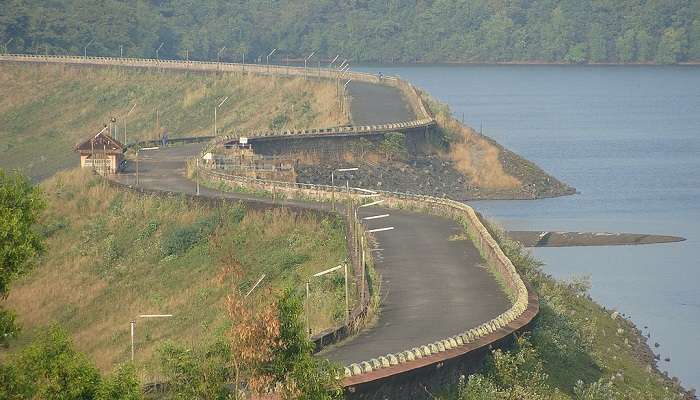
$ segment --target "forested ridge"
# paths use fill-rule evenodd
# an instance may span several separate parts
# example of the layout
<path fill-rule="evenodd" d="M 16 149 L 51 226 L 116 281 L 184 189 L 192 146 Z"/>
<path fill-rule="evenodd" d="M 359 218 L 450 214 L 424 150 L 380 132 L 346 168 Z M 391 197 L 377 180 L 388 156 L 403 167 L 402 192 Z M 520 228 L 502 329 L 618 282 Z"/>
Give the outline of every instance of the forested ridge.
<path fill-rule="evenodd" d="M 0 43 L 10 52 L 61 54 L 83 54 L 86 44 L 88 55 L 115 55 L 155 57 L 158 46 L 160 58 L 222 59 L 241 62 L 244 53 L 248 62 L 263 61 L 272 49 L 278 48 L 270 62 L 282 63 L 288 58 L 297 59 L 316 51 L 312 64 L 339 55 L 357 62 L 506 62 L 624 63 L 637 62 L 674 63 L 700 60 L 700 0 L 293 0 L 3 0 L 0 9 Z"/>

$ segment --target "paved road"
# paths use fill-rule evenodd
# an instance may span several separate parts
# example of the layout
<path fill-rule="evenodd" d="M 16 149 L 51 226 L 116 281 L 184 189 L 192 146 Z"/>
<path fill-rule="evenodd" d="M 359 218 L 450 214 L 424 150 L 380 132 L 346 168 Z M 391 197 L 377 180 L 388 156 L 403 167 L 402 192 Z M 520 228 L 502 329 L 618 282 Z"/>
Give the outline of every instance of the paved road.
<path fill-rule="evenodd" d="M 509 308 L 509 304 L 492 275 L 482 265 L 482 260 L 476 248 L 467 240 L 454 240 L 453 236 L 461 236 L 462 228 L 453 221 L 442 217 L 391 210 L 367 210 L 364 214 L 390 213 L 390 218 L 366 221 L 370 229 L 391 226 L 396 230 L 376 233 L 378 251 L 375 252 L 377 270 L 382 278 L 382 303 L 378 321 L 375 326 L 336 347 L 324 351 L 321 355 L 344 364 L 366 360 L 389 353 L 395 353 L 446 338 L 490 320 Z"/>
<path fill-rule="evenodd" d="M 410 106 L 404 98 L 400 90 L 394 87 L 363 82 L 351 82 L 348 86 L 348 91 L 351 97 L 351 103 L 350 105 L 352 125 L 378 125 L 387 123 L 408 121 L 416 119 L 416 117 Z"/>
<path fill-rule="evenodd" d="M 396 210 L 374 209 L 362 209 L 362 216 L 388 213 L 391 217 L 366 221 L 367 228 L 394 226 L 395 230 L 377 233 L 376 268 L 382 278 L 382 305 L 380 315 L 376 325 L 346 342 L 325 351 L 321 355 L 344 364 L 365 360 L 392 352 L 397 352 L 445 338 L 492 319 L 510 306 L 495 280 L 482 265 L 482 260 L 474 246 L 467 240 L 453 240 L 463 232 L 457 223 L 445 218 Z M 142 151 L 140 166 L 140 188 L 195 194 L 195 183 L 185 178 L 185 159 L 195 156 L 201 148 L 201 143 L 158 150 Z M 234 193 L 225 193 L 202 187 L 199 192 L 204 196 L 238 199 L 257 199 L 251 196 Z M 324 203 L 284 202 L 284 204 L 303 207 L 324 208 Z M 134 174 L 124 174 L 119 178 L 122 183 L 135 184 Z"/>

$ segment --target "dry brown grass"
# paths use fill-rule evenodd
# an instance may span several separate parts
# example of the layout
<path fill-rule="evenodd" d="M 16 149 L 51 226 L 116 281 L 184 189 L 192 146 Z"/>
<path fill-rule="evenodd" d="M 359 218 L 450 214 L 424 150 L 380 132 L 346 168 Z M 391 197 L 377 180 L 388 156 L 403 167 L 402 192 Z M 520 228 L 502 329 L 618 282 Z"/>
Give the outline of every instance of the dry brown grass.
<path fill-rule="evenodd" d="M 488 189 L 498 190 L 519 188 L 522 184 L 519 180 L 505 172 L 499 158 L 500 150 L 495 146 L 480 136 L 472 129 L 464 126 L 450 116 L 438 115 L 436 119 L 441 128 L 453 134 L 448 152 L 442 152 L 442 156 L 454 161 L 455 167 L 469 179 L 471 185 Z"/>

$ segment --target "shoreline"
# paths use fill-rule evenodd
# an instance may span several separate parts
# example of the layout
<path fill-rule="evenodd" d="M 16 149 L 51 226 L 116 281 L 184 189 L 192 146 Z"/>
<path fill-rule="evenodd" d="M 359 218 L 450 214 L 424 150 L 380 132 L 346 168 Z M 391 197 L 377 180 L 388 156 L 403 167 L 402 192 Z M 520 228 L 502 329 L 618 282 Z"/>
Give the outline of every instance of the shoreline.
<path fill-rule="evenodd" d="M 562 61 L 461 61 L 438 61 L 430 62 L 426 61 L 414 62 L 403 62 L 399 63 L 368 61 L 357 61 L 357 66 L 369 66 L 378 65 L 390 67 L 395 66 L 399 67 L 442 66 L 538 66 L 613 66 L 617 67 L 632 66 L 656 66 L 660 67 L 677 66 L 683 66 L 696 67 L 700 66 L 700 60 L 696 61 L 687 61 L 669 64 L 650 62 L 619 63 L 611 62 L 590 62 L 574 63 Z"/>
<path fill-rule="evenodd" d="M 684 395 L 684 400 L 698 400 L 696 389 L 690 389 L 685 387 L 678 377 L 672 376 L 666 371 L 662 371 L 659 367 L 658 362 L 661 358 L 660 354 L 655 354 L 649 343 L 649 337 L 645 335 L 642 331 L 629 317 L 614 310 L 608 309 L 591 298 L 590 300 L 601 307 L 607 312 L 610 312 L 611 318 L 618 318 L 627 325 L 629 329 L 637 340 L 631 343 L 633 353 L 640 363 L 647 364 L 649 369 L 655 373 L 659 382 L 664 382 L 670 386 L 678 388 Z"/>
<path fill-rule="evenodd" d="M 507 231 L 508 236 L 519 242 L 525 247 L 569 247 L 592 246 L 607 246 L 640 245 L 683 242 L 686 238 L 675 236 L 651 234 L 619 233 L 597 232 L 566 232 L 544 231 Z"/>

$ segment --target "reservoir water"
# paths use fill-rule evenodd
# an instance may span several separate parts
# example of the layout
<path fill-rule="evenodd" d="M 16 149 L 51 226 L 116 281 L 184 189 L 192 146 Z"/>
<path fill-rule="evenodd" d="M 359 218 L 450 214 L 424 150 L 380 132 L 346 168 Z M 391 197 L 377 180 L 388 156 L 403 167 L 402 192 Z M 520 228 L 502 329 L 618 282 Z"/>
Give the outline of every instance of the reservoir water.
<path fill-rule="evenodd" d="M 512 150 L 535 162 L 551 174 L 577 188 L 580 194 L 560 198 L 530 201 L 479 201 L 471 204 L 508 229 L 652 233 L 684 236 L 688 241 L 671 244 L 613 247 L 543 248 L 534 250 L 535 256 L 546 263 L 545 270 L 560 279 L 589 275 L 592 284 L 591 295 L 600 303 L 630 316 L 640 329 L 651 334 L 650 345 L 659 342 L 660 368 L 681 379 L 686 388 L 700 388 L 700 346 L 696 346 L 700 338 L 700 67 L 675 66 L 364 66 L 357 70 L 403 77 L 451 106 L 456 116 L 477 129 L 483 125 L 483 132 Z"/>

